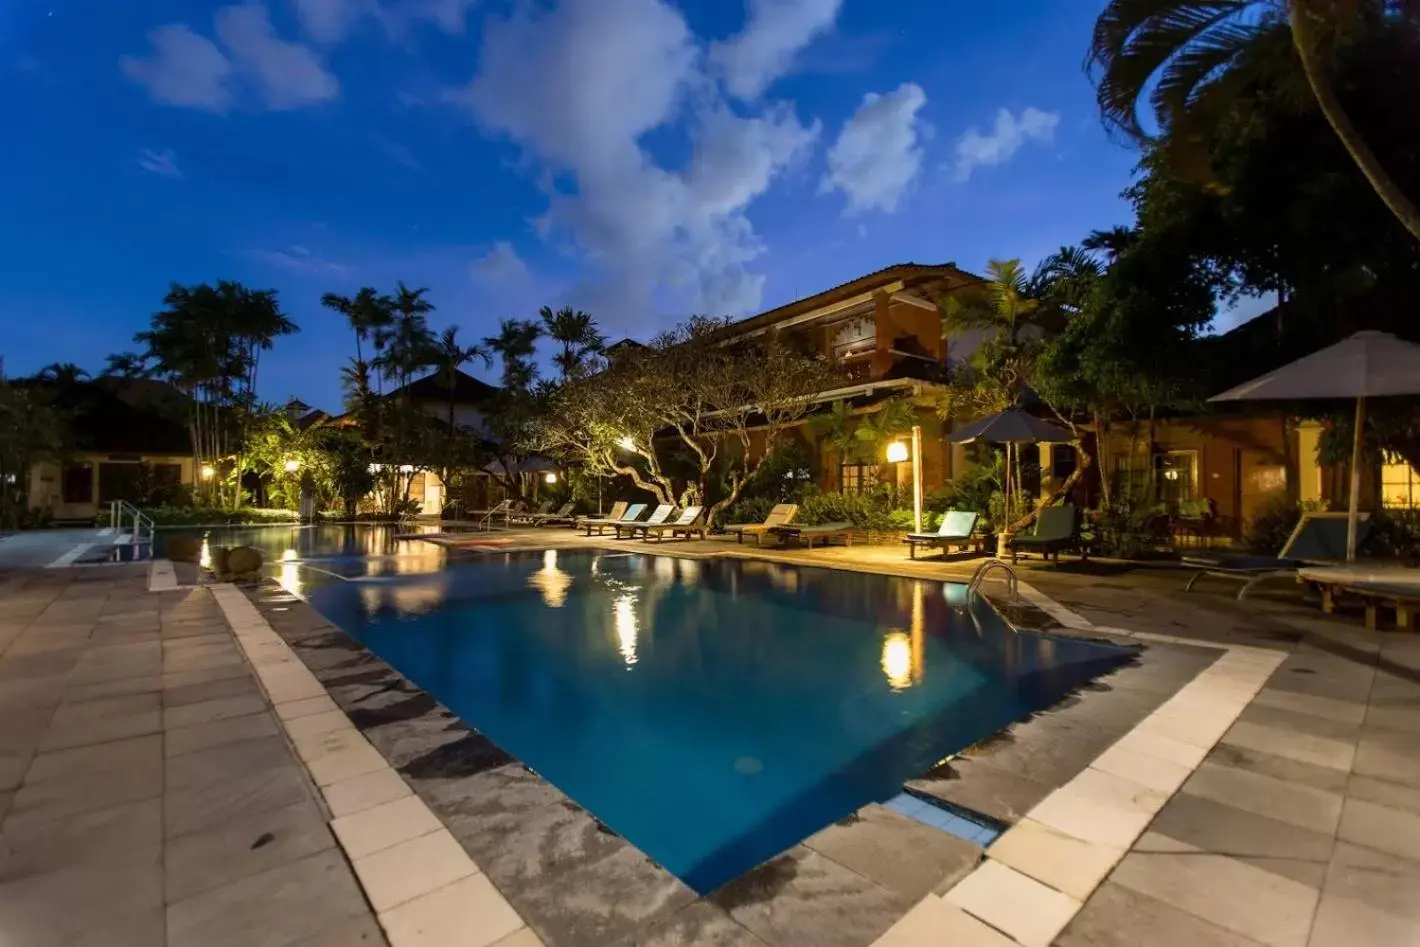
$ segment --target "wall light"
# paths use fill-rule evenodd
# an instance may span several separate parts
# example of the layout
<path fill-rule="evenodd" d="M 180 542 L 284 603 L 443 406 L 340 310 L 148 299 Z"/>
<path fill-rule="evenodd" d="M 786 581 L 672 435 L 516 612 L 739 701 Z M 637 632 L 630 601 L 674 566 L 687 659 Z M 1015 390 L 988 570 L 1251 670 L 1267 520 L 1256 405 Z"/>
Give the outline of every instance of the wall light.
<path fill-rule="evenodd" d="M 200 475 L 203 480 L 210 480 L 215 476 L 216 472 L 215 467 L 209 464 L 204 464 L 200 470 Z"/>
<path fill-rule="evenodd" d="M 617 444 L 622 450 L 631 451 L 635 450 L 636 446 L 636 442 L 631 436 L 627 435 L 618 439 Z"/>
<path fill-rule="evenodd" d="M 294 473 L 298 471 L 301 465 L 299 460 L 293 458 L 286 461 L 285 460 L 284 469 L 286 473 Z"/>
<path fill-rule="evenodd" d="M 555 472 L 547 472 L 544 476 L 544 482 L 548 484 L 555 484 L 559 478 Z"/>
<path fill-rule="evenodd" d="M 902 441 L 894 441 L 887 446 L 887 461 L 893 463 L 898 463 L 907 461 L 910 455 L 908 445 Z"/>

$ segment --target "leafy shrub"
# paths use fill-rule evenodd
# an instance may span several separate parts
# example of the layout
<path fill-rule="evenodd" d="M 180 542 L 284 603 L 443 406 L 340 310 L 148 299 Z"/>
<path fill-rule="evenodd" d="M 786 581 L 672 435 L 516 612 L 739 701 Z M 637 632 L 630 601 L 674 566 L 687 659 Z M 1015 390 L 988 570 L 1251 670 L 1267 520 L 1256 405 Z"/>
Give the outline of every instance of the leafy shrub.
<path fill-rule="evenodd" d="M 812 491 L 806 494 L 801 504 L 799 521 L 807 525 L 814 525 L 835 522 L 848 522 L 858 529 L 886 531 L 911 527 L 911 510 L 903 511 L 894 504 L 891 488 L 883 487 L 860 494 Z"/>
<path fill-rule="evenodd" d="M 1420 509 L 1381 509 L 1371 516 L 1371 528 L 1366 547 L 1368 554 L 1381 557 L 1398 559 L 1413 562 L 1420 559 Z"/>
<path fill-rule="evenodd" d="M 1090 513 L 1082 529 L 1082 538 L 1100 555 L 1129 559 L 1141 558 L 1156 546 L 1160 538 L 1153 527 L 1156 514 L 1150 505 L 1134 503 L 1124 499 L 1115 501 L 1109 506 Z"/>
<path fill-rule="evenodd" d="M 742 497 L 726 511 L 719 521 L 726 523 L 753 523 L 762 522 L 767 516 L 774 505 L 779 501 L 773 497 L 754 497 L 746 498 Z"/>
<path fill-rule="evenodd" d="M 246 507 L 234 510 L 212 507 L 188 506 L 161 506 L 143 510 L 159 526 L 234 525 L 295 523 L 300 519 L 295 511 Z"/>
<path fill-rule="evenodd" d="M 1302 513 L 1322 509 L 1322 504 L 1314 502 L 1299 505 L 1290 501 L 1285 491 L 1275 491 L 1265 498 L 1258 513 L 1246 525 L 1243 535 L 1243 543 L 1249 551 L 1263 555 L 1277 555 L 1295 528 Z"/>
<path fill-rule="evenodd" d="M 924 509 L 939 514 L 952 510 L 976 512 L 981 517 L 980 528 L 989 529 L 1002 515 L 1001 479 L 1004 461 L 999 454 L 992 453 L 980 463 L 973 463 L 949 485 L 924 496 Z M 940 521 L 939 515 L 933 518 Z"/>

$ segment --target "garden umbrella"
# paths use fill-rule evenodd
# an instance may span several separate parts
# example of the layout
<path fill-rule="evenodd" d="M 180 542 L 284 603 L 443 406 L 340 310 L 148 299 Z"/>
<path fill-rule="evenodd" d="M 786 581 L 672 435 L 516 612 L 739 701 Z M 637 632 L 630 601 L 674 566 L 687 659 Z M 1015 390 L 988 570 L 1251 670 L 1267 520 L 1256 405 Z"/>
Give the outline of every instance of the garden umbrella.
<path fill-rule="evenodd" d="M 1209 401 L 1355 399 L 1355 404 L 1347 544 L 1347 559 L 1354 561 L 1359 507 L 1361 448 L 1367 398 L 1420 394 L 1420 346 L 1384 332 L 1363 330 L 1340 342 L 1215 396 Z"/>
<path fill-rule="evenodd" d="M 1067 429 L 1035 417 L 1017 406 L 1011 406 L 1000 412 L 978 420 L 949 436 L 948 441 L 959 443 L 971 443 L 979 441 L 1006 444 L 1006 488 L 1004 492 L 1005 508 L 1008 515 L 1010 510 L 1012 455 L 1018 443 L 1057 442 L 1069 442 L 1073 436 Z"/>

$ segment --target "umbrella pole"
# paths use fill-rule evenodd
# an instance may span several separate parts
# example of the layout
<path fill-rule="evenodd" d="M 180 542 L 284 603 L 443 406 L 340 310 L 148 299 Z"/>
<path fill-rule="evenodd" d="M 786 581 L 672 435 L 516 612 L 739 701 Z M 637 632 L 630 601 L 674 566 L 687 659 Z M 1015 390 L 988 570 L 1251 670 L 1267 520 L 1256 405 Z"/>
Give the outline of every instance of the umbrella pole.
<path fill-rule="evenodd" d="M 1363 431 L 1365 416 L 1365 397 L 1357 397 L 1353 434 L 1353 449 L 1351 462 L 1346 554 L 1347 561 L 1355 561 L 1358 529 Z"/>

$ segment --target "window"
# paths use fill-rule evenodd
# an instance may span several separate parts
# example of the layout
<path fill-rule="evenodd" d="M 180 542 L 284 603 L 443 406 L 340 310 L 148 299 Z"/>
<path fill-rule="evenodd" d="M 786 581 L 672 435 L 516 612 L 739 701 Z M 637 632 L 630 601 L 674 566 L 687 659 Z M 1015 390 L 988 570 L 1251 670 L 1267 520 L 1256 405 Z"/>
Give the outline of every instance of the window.
<path fill-rule="evenodd" d="M 1193 450 L 1165 451 L 1157 455 L 1155 459 L 1157 500 L 1169 504 L 1171 509 L 1181 502 L 1194 500 L 1196 491 L 1198 470 L 1198 452 Z"/>
<path fill-rule="evenodd" d="M 70 466 L 64 468 L 62 479 L 62 498 L 64 503 L 89 503 L 93 501 L 93 469 L 91 464 L 79 464 Z"/>
<path fill-rule="evenodd" d="M 842 493 L 862 493 L 871 489 L 876 483 L 876 465 L 855 463 L 840 465 L 840 484 Z"/>
<path fill-rule="evenodd" d="M 1409 509 L 1420 508 L 1420 474 L 1400 457 L 1392 454 L 1386 454 L 1381 469 L 1382 506 L 1388 508 L 1404 508 Z"/>

